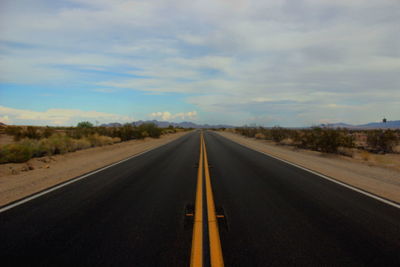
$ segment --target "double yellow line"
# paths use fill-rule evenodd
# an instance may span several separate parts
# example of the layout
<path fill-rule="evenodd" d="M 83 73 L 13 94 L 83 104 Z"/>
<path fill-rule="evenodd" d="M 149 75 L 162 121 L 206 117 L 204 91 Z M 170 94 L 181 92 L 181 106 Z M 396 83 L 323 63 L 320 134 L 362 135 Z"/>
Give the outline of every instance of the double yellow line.
<path fill-rule="evenodd" d="M 210 256 L 210 262 L 212 267 L 224 266 L 220 239 L 219 234 L 217 217 L 215 211 L 215 207 L 212 190 L 206 148 L 203 133 L 201 131 L 200 140 L 200 155 L 198 172 L 196 193 L 194 221 L 191 257 L 191 267 L 202 267 L 204 262 L 203 251 L 206 244 L 203 244 L 203 234 L 208 234 L 203 232 L 203 224 L 208 223 L 209 246 Z M 205 223 L 203 211 L 203 176 L 205 179 L 205 189 L 208 221 Z M 203 167 L 204 169 L 204 177 L 203 174 Z"/>

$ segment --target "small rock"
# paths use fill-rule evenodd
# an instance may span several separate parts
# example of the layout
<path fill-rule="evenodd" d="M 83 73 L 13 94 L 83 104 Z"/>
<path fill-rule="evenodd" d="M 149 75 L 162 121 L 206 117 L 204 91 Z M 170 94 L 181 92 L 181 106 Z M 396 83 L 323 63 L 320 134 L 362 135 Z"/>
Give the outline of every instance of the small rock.
<path fill-rule="evenodd" d="M 19 174 L 19 172 L 17 170 L 13 169 L 11 169 L 11 174 L 14 175 Z"/>
<path fill-rule="evenodd" d="M 45 165 L 45 166 L 43 167 L 47 169 L 51 167 L 49 165 Z"/>
<path fill-rule="evenodd" d="M 24 167 L 21 167 L 20 171 L 24 172 L 29 170 L 30 169 L 26 166 L 22 166 Z"/>
<path fill-rule="evenodd" d="M 27 162 L 27 166 L 29 170 L 34 170 L 34 166 L 32 164 L 28 163 Z"/>

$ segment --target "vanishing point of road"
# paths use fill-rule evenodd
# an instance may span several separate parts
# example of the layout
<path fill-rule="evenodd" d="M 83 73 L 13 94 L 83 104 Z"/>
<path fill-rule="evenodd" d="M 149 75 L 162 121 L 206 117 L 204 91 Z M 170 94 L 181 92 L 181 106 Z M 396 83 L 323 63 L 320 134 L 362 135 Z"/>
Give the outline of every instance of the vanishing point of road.
<path fill-rule="evenodd" d="M 74 182 L 20 204 L 9 207 L 0 208 L 0 266 L 274 266 L 400 266 L 400 210 L 396 204 L 391 205 L 355 191 L 312 173 L 237 144 L 213 132 L 194 131 L 172 142 Z"/>

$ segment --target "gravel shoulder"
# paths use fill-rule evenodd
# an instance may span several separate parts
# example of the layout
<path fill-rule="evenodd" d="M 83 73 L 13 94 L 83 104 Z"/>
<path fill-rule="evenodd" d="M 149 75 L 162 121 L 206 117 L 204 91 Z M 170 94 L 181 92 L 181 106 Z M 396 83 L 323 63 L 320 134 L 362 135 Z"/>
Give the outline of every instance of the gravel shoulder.
<path fill-rule="evenodd" d="M 134 140 L 106 146 L 87 149 L 65 154 L 48 157 L 34 158 L 25 163 L 14 164 L 14 163 L 0 165 L 0 206 L 2 206 L 60 183 L 119 161 L 134 155 L 157 147 L 179 138 L 189 132 L 180 132 L 174 134 L 162 135 L 159 139 L 147 138 L 143 140 Z"/>
<path fill-rule="evenodd" d="M 265 140 L 260 140 L 249 138 L 230 132 L 217 132 L 221 135 L 233 141 L 255 150 L 260 151 L 285 160 L 333 178 L 387 199 L 400 203 L 400 171 L 395 168 L 389 168 L 369 165 L 352 158 L 338 155 L 328 154 L 313 151 L 294 149 L 291 147 L 277 145 Z M 397 165 L 400 166 L 400 159 Z"/>

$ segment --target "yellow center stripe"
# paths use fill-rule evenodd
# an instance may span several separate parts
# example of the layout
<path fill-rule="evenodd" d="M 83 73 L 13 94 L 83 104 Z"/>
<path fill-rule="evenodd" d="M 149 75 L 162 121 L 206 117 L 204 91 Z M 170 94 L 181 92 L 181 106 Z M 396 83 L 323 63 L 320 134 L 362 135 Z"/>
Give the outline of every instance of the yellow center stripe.
<path fill-rule="evenodd" d="M 211 267 L 217 267 L 224 266 L 221 244 L 219 235 L 218 224 L 215 211 L 215 207 L 212 190 L 208 164 L 208 161 L 205 142 L 203 137 L 204 162 L 206 185 L 207 207 L 208 221 L 209 228 L 210 254 Z"/>
<path fill-rule="evenodd" d="M 203 173 L 203 141 L 201 136 L 200 143 L 200 156 L 198 169 L 197 186 L 195 204 L 195 212 L 193 232 L 192 243 L 191 260 L 190 267 L 202 267 L 203 263 L 203 211 L 202 199 L 203 191 L 202 179 Z"/>
<path fill-rule="evenodd" d="M 192 242 L 191 261 L 190 266 L 195 267 L 203 267 L 203 166 L 205 171 L 205 186 L 207 207 L 209 239 L 210 261 L 212 267 L 223 267 L 224 265 L 219 234 L 217 217 L 215 211 L 215 206 L 213 196 L 206 149 L 203 133 L 201 133 L 200 140 L 200 155 L 198 172 L 197 183 L 194 218 L 194 222 Z"/>

